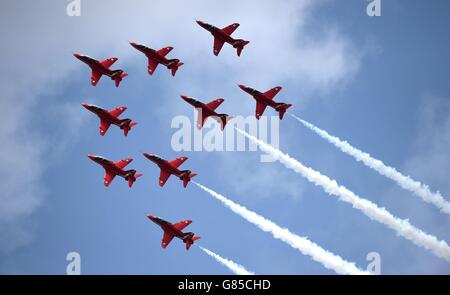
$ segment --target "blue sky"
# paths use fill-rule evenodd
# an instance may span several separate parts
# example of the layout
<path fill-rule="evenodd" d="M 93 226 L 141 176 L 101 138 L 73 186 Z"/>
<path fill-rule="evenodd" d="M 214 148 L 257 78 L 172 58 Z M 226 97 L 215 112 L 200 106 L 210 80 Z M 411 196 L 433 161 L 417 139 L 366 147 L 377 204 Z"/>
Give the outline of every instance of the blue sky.
<path fill-rule="evenodd" d="M 243 4 L 233 3 L 146 1 L 81 1 L 81 17 L 66 16 L 66 1 L 13 1 L 1 3 L 1 73 L 3 121 L 0 131 L 1 146 L 0 221 L 0 272 L 19 274 L 65 274 L 67 252 L 76 251 L 81 254 L 81 271 L 85 274 L 229 274 L 228 270 L 194 247 L 188 253 L 177 239 L 165 250 L 160 248 L 162 231 L 145 217 L 152 213 L 174 222 L 185 219 L 195 221 L 187 228 L 202 236 L 201 245 L 260 274 L 333 274 L 317 263 L 250 224 L 191 184 L 185 191 L 177 178 L 171 178 L 162 190 L 157 184 L 159 170 L 141 155 L 144 150 L 171 159 L 184 155 L 190 158 L 183 166 L 199 173 L 196 180 L 284 227 L 365 268 L 367 252 L 376 251 L 381 255 L 382 274 L 450 274 L 450 264 L 400 237 L 392 231 L 325 193 L 279 163 L 260 163 L 260 152 L 174 152 L 171 147 L 171 120 L 178 115 L 193 117 L 193 109 L 178 97 L 182 93 L 207 101 L 222 97 L 226 99 L 219 110 L 231 114 L 254 115 L 254 101 L 236 86 L 239 82 L 264 90 L 280 84 L 283 88 L 277 99 L 293 103 L 292 112 L 338 136 L 449 197 L 450 187 L 448 180 L 450 131 L 450 56 L 448 35 L 450 4 L 443 0 L 435 0 L 432 4 L 417 0 L 382 1 L 382 16 L 370 19 L 366 13 L 367 2 L 362 0 L 340 1 L 247 1 Z M 280 149 L 396 215 L 443 240 L 450 241 L 449 217 L 336 149 L 287 116 L 280 124 Z M 116 179 L 108 189 L 102 186 L 103 171 L 85 156 L 89 153 L 100 154 L 116 161 L 130 155 L 136 160 L 129 166 L 144 174 L 130 191 L 123 179 Z M 105 137 L 98 136 L 98 119 L 82 107 L 80 102 L 91 102 L 110 109 L 124 104 L 129 107 L 125 114 L 138 122 L 126 139 L 113 125 Z M 116 68 L 123 68 L 129 75 L 117 90 L 105 76 L 95 88 L 89 84 L 89 69 L 71 55 L 80 52 L 101 59 L 117 55 Z M 212 55 L 212 37 L 195 23 L 196 18 L 221 26 L 238 22 L 242 25 L 233 35 L 251 41 L 239 59 L 231 46 L 225 45 L 219 57 Z M 146 74 L 146 58 L 127 43 L 134 39 L 156 49 L 169 45 L 175 48 L 169 55 L 185 62 L 175 78 L 161 65 L 152 78 Z M 268 108 L 266 115 L 276 114 Z"/>

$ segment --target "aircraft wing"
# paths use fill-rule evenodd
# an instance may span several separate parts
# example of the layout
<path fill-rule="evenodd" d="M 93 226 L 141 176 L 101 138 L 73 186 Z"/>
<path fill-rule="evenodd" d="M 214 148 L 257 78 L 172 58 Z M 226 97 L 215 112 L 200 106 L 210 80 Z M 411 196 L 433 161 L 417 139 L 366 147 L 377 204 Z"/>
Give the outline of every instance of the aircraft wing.
<path fill-rule="evenodd" d="M 161 169 L 160 173 L 159 182 L 160 187 L 163 187 L 165 183 L 166 183 L 170 176 L 170 173 L 167 172 Z"/>
<path fill-rule="evenodd" d="M 99 128 L 101 137 L 102 136 L 104 136 L 109 128 L 110 127 L 110 123 L 104 120 L 101 120 L 100 122 L 100 126 Z"/>
<path fill-rule="evenodd" d="M 116 57 L 113 57 L 109 58 L 100 62 L 104 67 L 108 68 L 115 63 L 118 59 Z"/>
<path fill-rule="evenodd" d="M 169 46 L 158 50 L 157 53 L 163 56 L 165 56 L 174 48 Z"/>
<path fill-rule="evenodd" d="M 198 113 L 197 124 L 198 129 L 201 129 L 203 126 L 205 122 L 208 117 L 203 115 L 203 113 L 202 109 L 198 109 Z"/>
<path fill-rule="evenodd" d="M 92 71 L 91 80 L 91 82 L 92 86 L 96 86 L 102 76 L 102 74 L 98 72 L 94 71 Z"/>
<path fill-rule="evenodd" d="M 127 111 L 127 107 L 122 107 L 124 106 L 120 107 L 119 107 L 110 111 L 109 110 L 109 114 L 115 117 L 117 117 L 121 115 L 126 109 Z"/>
<path fill-rule="evenodd" d="M 166 248 L 170 243 L 174 237 L 175 236 L 169 233 L 165 232 L 164 232 L 161 245 L 162 248 Z"/>
<path fill-rule="evenodd" d="M 228 35 L 231 35 L 239 26 L 239 24 L 238 23 L 234 23 L 228 26 L 223 28 L 222 31 L 223 32 Z"/>
<path fill-rule="evenodd" d="M 157 67 L 159 63 L 154 59 L 150 58 L 148 58 L 148 72 L 151 76 L 153 74 Z"/>
<path fill-rule="evenodd" d="M 265 110 L 267 106 L 267 105 L 264 104 L 258 101 L 256 105 L 256 118 L 259 119 L 261 117 Z"/>
<path fill-rule="evenodd" d="M 107 188 L 108 187 L 115 177 L 116 175 L 113 173 L 109 171 L 105 170 L 104 180 L 104 184 Z"/>
<path fill-rule="evenodd" d="M 186 157 L 180 157 L 174 160 L 168 161 L 168 163 L 172 166 L 177 168 L 189 158 Z"/>
<path fill-rule="evenodd" d="M 122 169 L 126 167 L 127 165 L 133 161 L 133 159 L 131 158 L 128 158 L 124 159 L 114 163 L 116 166 Z"/>
<path fill-rule="evenodd" d="M 272 99 L 280 92 L 282 88 L 281 86 L 276 86 L 278 87 L 275 87 L 263 93 L 263 95 L 267 97 L 268 99 Z"/>
<path fill-rule="evenodd" d="M 217 56 L 220 52 L 224 44 L 224 41 L 216 37 L 215 39 L 214 37 L 214 46 L 213 51 L 214 55 L 216 55 Z"/>
<path fill-rule="evenodd" d="M 206 106 L 213 110 L 214 110 L 223 103 L 224 100 L 222 99 L 217 99 L 215 100 L 210 102 L 206 104 Z"/>
<path fill-rule="evenodd" d="M 192 223 L 192 221 L 190 220 L 185 220 L 174 224 L 173 226 L 177 229 L 179 230 L 183 230 L 186 227 Z"/>

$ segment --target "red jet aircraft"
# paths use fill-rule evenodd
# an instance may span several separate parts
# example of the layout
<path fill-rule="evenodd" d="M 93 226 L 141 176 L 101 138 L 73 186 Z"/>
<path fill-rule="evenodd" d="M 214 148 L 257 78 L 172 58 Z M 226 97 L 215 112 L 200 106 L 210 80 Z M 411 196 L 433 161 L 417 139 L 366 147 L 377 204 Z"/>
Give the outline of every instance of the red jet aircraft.
<path fill-rule="evenodd" d="M 184 64 L 178 59 L 167 59 L 165 56 L 174 48 L 169 46 L 159 50 L 155 50 L 145 46 L 146 45 L 139 44 L 135 42 L 129 42 L 132 46 L 146 55 L 148 59 L 148 72 L 151 76 L 153 74 L 159 63 L 165 66 L 171 70 L 172 76 L 175 76 L 177 70 Z"/>
<path fill-rule="evenodd" d="M 189 158 L 185 157 L 181 157 L 174 160 L 168 161 L 163 159 L 158 156 L 152 154 L 144 153 L 143 154 L 146 158 L 158 165 L 161 170 L 160 173 L 159 184 L 162 188 L 168 179 L 172 174 L 180 178 L 183 182 L 183 187 L 184 185 L 185 189 L 189 181 L 198 174 L 193 173 L 189 170 L 180 170 L 177 168 Z"/>
<path fill-rule="evenodd" d="M 96 155 L 89 154 L 88 157 L 95 162 L 101 165 L 105 170 L 104 180 L 104 184 L 107 188 L 117 175 L 122 177 L 128 181 L 129 188 L 131 188 L 133 184 L 138 178 L 142 176 L 142 174 L 137 174 L 135 169 L 125 170 L 123 169 L 134 160 L 131 158 L 127 158 L 114 163 L 110 160 Z"/>
<path fill-rule="evenodd" d="M 217 120 L 221 125 L 221 129 L 224 130 L 226 123 L 233 117 L 226 114 L 218 114 L 215 110 L 218 106 L 224 102 L 224 99 L 220 98 L 205 104 L 192 98 L 182 95 L 181 94 L 181 98 L 193 106 L 198 109 L 198 116 L 197 125 L 198 129 L 202 128 L 207 118 L 211 116 Z"/>
<path fill-rule="evenodd" d="M 156 216 L 148 215 L 147 217 L 152 221 L 160 226 L 164 232 L 161 245 L 162 248 L 166 248 L 170 243 L 174 237 L 181 239 L 186 245 L 186 250 L 188 250 L 195 241 L 200 239 L 200 237 L 195 235 L 194 233 L 190 232 L 183 233 L 182 230 L 193 222 L 190 220 L 186 220 L 173 224 Z"/>
<path fill-rule="evenodd" d="M 116 82 L 115 83 L 116 87 L 119 87 L 120 83 L 124 77 L 128 76 L 128 74 L 123 72 L 124 71 L 119 69 L 117 70 L 111 70 L 110 67 L 119 59 L 115 57 L 109 58 L 105 60 L 101 61 L 96 60 L 88 56 L 79 54 L 80 53 L 75 53 L 74 56 L 88 65 L 92 69 L 91 82 L 92 86 L 96 86 L 102 75 L 110 76 L 109 77 Z"/>
<path fill-rule="evenodd" d="M 110 111 L 104 109 L 98 106 L 92 104 L 84 103 L 82 105 L 87 109 L 92 112 L 96 114 L 100 119 L 100 126 L 99 128 L 101 136 L 104 136 L 111 124 L 113 124 L 119 127 L 123 130 L 125 137 L 128 133 L 133 126 L 137 125 L 137 123 L 128 118 L 124 119 L 117 118 L 128 108 L 124 106 L 119 107 Z"/>
<path fill-rule="evenodd" d="M 243 49 L 249 42 L 242 39 L 235 39 L 231 37 L 231 34 L 239 27 L 239 23 L 234 23 L 222 29 L 220 29 L 212 25 L 205 23 L 201 21 L 197 20 L 196 22 L 203 28 L 210 32 L 214 38 L 214 43 L 213 52 L 215 56 L 218 56 L 225 42 L 230 44 L 237 49 L 237 55 L 240 56 Z"/>
<path fill-rule="evenodd" d="M 280 120 L 283 119 L 284 113 L 285 115 L 286 110 L 292 106 L 292 104 L 288 104 L 280 102 L 275 102 L 273 99 L 283 87 L 278 86 L 271 89 L 263 93 L 262 93 L 257 90 L 251 88 L 244 85 L 239 85 L 240 88 L 249 94 L 253 96 L 256 101 L 256 118 L 259 119 L 264 112 L 267 106 L 274 108 L 275 110 L 279 112 L 279 116 Z"/>

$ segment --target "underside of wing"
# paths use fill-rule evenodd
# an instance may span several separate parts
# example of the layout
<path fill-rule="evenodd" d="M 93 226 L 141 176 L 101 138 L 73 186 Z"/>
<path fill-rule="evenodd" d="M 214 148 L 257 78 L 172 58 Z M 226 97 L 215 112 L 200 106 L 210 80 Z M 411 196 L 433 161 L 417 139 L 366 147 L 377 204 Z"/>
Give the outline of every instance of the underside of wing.
<path fill-rule="evenodd" d="M 110 111 L 109 110 L 109 114 L 115 117 L 117 117 L 121 115 L 126 109 L 127 111 L 127 107 L 121 106 L 123 107 L 119 107 Z"/>
<path fill-rule="evenodd" d="M 263 93 L 265 97 L 269 98 L 267 99 L 272 99 L 280 92 L 282 88 L 281 86 L 276 86 L 278 87 L 275 87 Z"/>
<path fill-rule="evenodd" d="M 192 223 L 192 221 L 190 220 L 185 220 L 178 222 L 173 225 L 176 229 L 181 230 L 182 230 L 186 227 Z"/>
<path fill-rule="evenodd" d="M 168 161 L 168 163 L 172 166 L 177 168 L 189 158 L 186 157 L 179 157 L 179 158 L 172 160 Z"/>
<path fill-rule="evenodd" d="M 197 111 L 198 111 L 197 122 L 197 128 L 200 129 L 203 127 L 205 122 L 208 117 L 205 115 L 204 114 L 203 110 L 200 108 L 198 108 Z"/>
<path fill-rule="evenodd" d="M 170 243 L 174 237 L 175 236 L 169 233 L 165 232 L 164 232 L 161 245 L 162 248 L 166 248 Z"/>
<path fill-rule="evenodd" d="M 224 44 L 224 41 L 216 37 L 214 39 L 214 46 L 213 51 L 214 55 L 216 55 L 217 56 L 220 52 Z"/>
<path fill-rule="evenodd" d="M 102 74 L 98 72 L 94 71 L 92 71 L 91 80 L 91 84 L 92 86 L 96 86 L 102 76 Z"/>
<path fill-rule="evenodd" d="M 114 57 L 110 57 L 112 58 L 109 58 L 100 62 L 104 67 L 108 68 L 114 64 L 118 59 L 119 58 Z"/>
<path fill-rule="evenodd" d="M 218 99 L 217 99 L 206 104 L 206 106 L 213 110 L 214 110 L 224 102 L 224 99 L 220 98 Z"/>
<path fill-rule="evenodd" d="M 165 56 L 174 48 L 169 46 L 158 50 L 157 53 L 163 56 Z"/>
<path fill-rule="evenodd" d="M 99 131 L 101 136 L 104 136 L 109 128 L 110 127 L 110 123 L 104 120 L 101 120 L 100 122 Z"/>
<path fill-rule="evenodd" d="M 223 28 L 222 31 L 223 32 L 228 35 L 231 35 L 239 26 L 239 24 L 238 23 L 234 23 L 228 26 Z"/>
<path fill-rule="evenodd" d="M 131 158 L 127 158 L 123 159 L 114 163 L 116 166 L 122 169 L 126 167 L 127 165 L 133 161 L 133 159 Z"/>
<path fill-rule="evenodd" d="M 159 63 L 154 59 L 152 58 L 148 58 L 148 72 L 150 75 L 154 75 L 153 74 L 157 67 Z"/>
<path fill-rule="evenodd" d="M 166 183 L 170 176 L 170 173 L 167 172 L 161 169 L 159 179 L 159 184 L 162 188 L 163 187 L 165 183 Z"/>
<path fill-rule="evenodd" d="M 104 184 L 107 188 L 114 179 L 116 175 L 113 173 L 109 171 L 105 171 L 104 180 Z"/>
<path fill-rule="evenodd" d="M 260 102 L 257 102 L 256 107 L 256 118 L 259 119 L 263 114 L 267 106 L 267 105 L 264 104 Z"/>

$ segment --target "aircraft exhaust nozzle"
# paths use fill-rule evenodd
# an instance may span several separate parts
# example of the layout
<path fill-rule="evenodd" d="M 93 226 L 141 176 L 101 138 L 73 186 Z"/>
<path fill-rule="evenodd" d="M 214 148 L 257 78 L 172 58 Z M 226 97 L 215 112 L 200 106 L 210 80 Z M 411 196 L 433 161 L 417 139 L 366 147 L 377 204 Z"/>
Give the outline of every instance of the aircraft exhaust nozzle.
<path fill-rule="evenodd" d="M 196 173 L 192 173 L 189 171 L 185 171 L 188 172 L 187 174 L 183 176 L 182 181 L 183 179 L 183 187 L 186 188 L 189 182 L 193 177 L 197 176 L 197 174 Z"/>
<path fill-rule="evenodd" d="M 176 73 L 180 66 L 181 68 L 181 66 L 185 64 L 182 62 L 177 62 L 176 64 L 171 67 L 171 70 L 172 76 L 175 76 Z"/>
<path fill-rule="evenodd" d="M 279 112 L 279 116 L 280 120 L 282 120 L 286 111 L 288 111 L 286 110 L 292 106 L 292 104 L 281 103 L 276 106 L 276 110 Z"/>
<path fill-rule="evenodd" d="M 240 56 L 244 47 L 245 46 L 250 43 L 249 41 L 245 41 L 245 40 L 240 39 L 232 46 L 237 49 L 237 55 Z"/>
<path fill-rule="evenodd" d="M 219 117 L 220 117 L 221 129 L 223 131 L 228 121 L 234 118 L 234 117 L 227 114 L 220 114 Z"/>
<path fill-rule="evenodd" d="M 128 74 L 123 72 L 122 70 L 117 70 L 121 72 L 120 73 L 121 74 L 119 74 L 114 78 L 115 84 L 116 87 L 120 87 L 119 86 L 123 78 L 124 78 L 129 75 Z M 119 73 L 119 72 L 116 72 L 118 73 Z"/>

